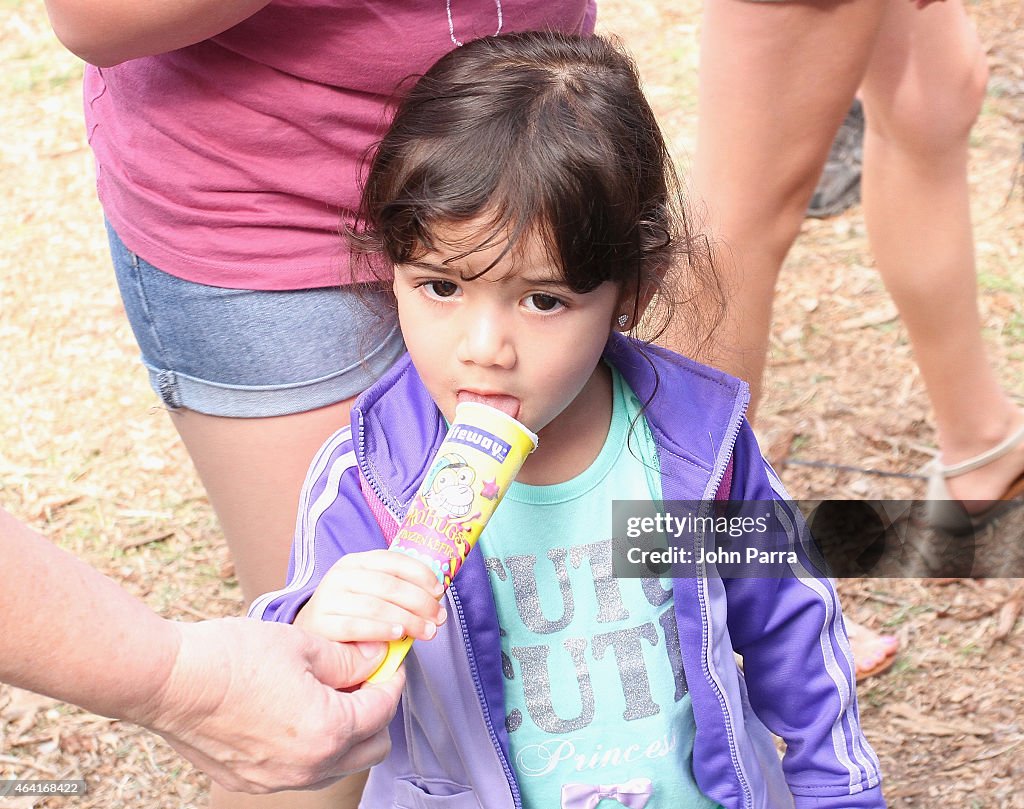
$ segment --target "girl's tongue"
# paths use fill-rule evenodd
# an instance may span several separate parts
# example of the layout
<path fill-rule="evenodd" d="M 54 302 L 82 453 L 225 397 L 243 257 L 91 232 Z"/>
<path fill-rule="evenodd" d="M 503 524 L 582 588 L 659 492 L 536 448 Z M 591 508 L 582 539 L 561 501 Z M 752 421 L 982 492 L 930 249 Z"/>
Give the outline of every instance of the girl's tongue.
<path fill-rule="evenodd" d="M 457 398 L 458 402 L 474 402 L 486 405 L 501 411 L 513 418 L 518 418 L 520 403 L 518 399 L 512 396 L 497 394 L 491 394 L 487 395 L 464 391 L 459 391 Z"/>

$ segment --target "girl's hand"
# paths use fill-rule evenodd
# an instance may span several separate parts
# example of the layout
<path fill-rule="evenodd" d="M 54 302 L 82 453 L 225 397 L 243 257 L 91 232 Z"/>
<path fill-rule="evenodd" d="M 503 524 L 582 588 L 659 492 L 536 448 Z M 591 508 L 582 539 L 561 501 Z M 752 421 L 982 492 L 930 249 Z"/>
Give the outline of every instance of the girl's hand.
<path fill-rule="evenodd" d="M 296 617 L 295 624 L 309 631 L 335 641 L 392 641 L 404 636 L 427 640 L 433 637 L 448 615 L 438 601 L 444 591 L 437 578 L 426 565 L 402 553 L 381 550 L 348 554 L 336 563 L 324 577 L 311 598 Z"/>

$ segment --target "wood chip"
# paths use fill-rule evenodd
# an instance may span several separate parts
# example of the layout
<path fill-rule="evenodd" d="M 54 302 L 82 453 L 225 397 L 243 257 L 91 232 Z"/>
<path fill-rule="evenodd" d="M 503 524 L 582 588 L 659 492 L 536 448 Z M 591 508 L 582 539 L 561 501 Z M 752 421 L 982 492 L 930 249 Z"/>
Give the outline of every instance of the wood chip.
<path fill-rule="evenodd" d="M 909 730 L 916 733 L 940 736 L 970 735 L 984 737 L 992 734 L 992 730 L 958 720 L 949 720 L 937 719 L 920 711 L 906 702 L 886 705 L 885 710 L 898 717 L 907 720 Z"/>
<path fill-rule="evenodd" d="M 125 549 L 133 549 L 157 543 L 162 542 L 174 536 L 175 532 L 173 531 L 165 531 L 146 536 L 124 540 L 120 546 Z"/>
<path fill-rule="evenodd" d="M 1014 628 L 1024 605 L 1024 596 L 1018 595 L 1007 600 L 999 611 L 997 622 L 997 627 L 994 636 L 995 641 L 1004 640 L 1010 635 Z"/>
<path fill-rule="evenodd" d="M 881 309 L 874 310 L 859 316 L 842 321 L 837 328 L 842 331 L 852 331 L 886 324 L 894 321 L 898 319 L 898 313 L 894 307 L 889 306 Z"/>

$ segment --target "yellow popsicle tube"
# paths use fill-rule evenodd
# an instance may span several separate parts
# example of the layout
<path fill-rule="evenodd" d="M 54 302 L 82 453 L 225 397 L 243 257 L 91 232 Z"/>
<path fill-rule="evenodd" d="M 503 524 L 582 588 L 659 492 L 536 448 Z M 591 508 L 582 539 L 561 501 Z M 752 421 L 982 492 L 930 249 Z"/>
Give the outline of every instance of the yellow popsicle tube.
<path fill-rule="evenodd" d="M 446 591 L 527 457 L 537 447 L 537 436 L 508 414 L 478 402 L 462 402 L 457 405 L 454 421 L 437 452 L 429 470 L 390 546 L 390 550 L 405 553 L 427 564 L 435 573 Z M 388 680 L 395 673 L 412 645 L 412 638 L 405 637 L 389 643 L 385 660 L 367 680 L 373 682 Z"/>

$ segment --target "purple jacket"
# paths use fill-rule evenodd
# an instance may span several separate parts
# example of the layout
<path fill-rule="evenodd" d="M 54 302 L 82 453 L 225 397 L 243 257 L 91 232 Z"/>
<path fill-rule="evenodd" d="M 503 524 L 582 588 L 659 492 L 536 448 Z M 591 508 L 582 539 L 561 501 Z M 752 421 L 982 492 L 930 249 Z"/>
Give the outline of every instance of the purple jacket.
<path fill-rule="evenodd" d="M 706 794 L 729 809 L 884 807 L 878 762 L 861 731 L 854 688 L 854 669 L 835 591 L 829 580 L 809 577 L 724 579 L 689 575 L 674 581 L 675 610 L 681 651 L 697 727 L 693 758 L 695 779 Z M 407 660 L 407 687 L 391 729 L 392 753 L 371 772 L 361 807 L 522 809 L 508 754 L 498 622 L 483 558 L 471 552 L 446 598 L 450 618 L 431 642 L 417 642 Z M 356 401 L 351 425 L 330 439 L 315 459 L 305 484 L 287 586 L 254 602 L 250 615 L 290 623 L 329 568 L 345 553 L 386 547 L 383 526 L 390 535 L 405 513 L 447 428 L 407 357 Z M 780 513 L 791 515 L 781 483 L 762 457 L 743 415 L 749 396 L 743 382 L 665 351 L 615 334 L 604 353 L 642 401 L 654 396 L 645 414 L 659 451 L 664 500 L 711 500 L 718 493 L 731 460 L 731 499 L 779 501 Z M 781 764 L 768 727 L 788 743 Z M 738 667 L 733 651 L 743 656 L 743 670 Z"/>

